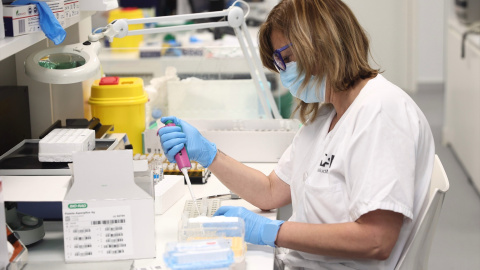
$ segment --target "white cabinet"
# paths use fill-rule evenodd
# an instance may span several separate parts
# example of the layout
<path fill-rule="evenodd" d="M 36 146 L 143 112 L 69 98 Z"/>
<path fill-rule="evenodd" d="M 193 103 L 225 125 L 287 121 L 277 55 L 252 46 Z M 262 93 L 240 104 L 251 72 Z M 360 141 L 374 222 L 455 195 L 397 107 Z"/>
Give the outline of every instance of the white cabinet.
<path fill-rule="evenodd" d="M 465 44 L 465 58 L 461 59 L 461 47 L 462 35 L 466 28 L 458 23 L 455 18 L 451 18 L 447 24 L 446 73 L 445 112 L 445 123 L 443 133 L 443 142 L 449 144 L 463 165 L 478 190 L 480 190 L 480 79 L 480 37 L 473 35 L 468 38 Z"/>

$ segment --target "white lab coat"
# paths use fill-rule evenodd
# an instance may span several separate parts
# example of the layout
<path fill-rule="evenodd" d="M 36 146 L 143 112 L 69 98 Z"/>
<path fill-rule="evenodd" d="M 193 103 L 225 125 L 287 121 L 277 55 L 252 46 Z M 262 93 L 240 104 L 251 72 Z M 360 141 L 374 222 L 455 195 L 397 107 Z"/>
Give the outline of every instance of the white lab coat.
<path fill-rule="evenodd" d="M 327 132 L 335 113 L 333 106 L 324 106 L 316 120 L 303 126 L 299 131 L 292 144 L 285 152 L 274 170 L 278 177 L 290 185 L 293 211 L 290 221 L 319 224 L 352 222 L 368 212 L 380 209 L 394 211 L 404 215 L 404 221 L 399 238 L 389 258 L 385 261 L 371 260 L 353 260 L 317 255 L 291 250 L 281 249 L 278 258 L 291 268 L 300 267 L 315 269 L 369 269 L 394 269 L 413 225 L 412 220 L 416 219 L 427 195 L 432 171 L 435 151 L 433 137 L 426 118 L 411 98 L 402 90 L 388 81 L 381 74 L 369 81 L 336 125 L 332 131 Z"/>

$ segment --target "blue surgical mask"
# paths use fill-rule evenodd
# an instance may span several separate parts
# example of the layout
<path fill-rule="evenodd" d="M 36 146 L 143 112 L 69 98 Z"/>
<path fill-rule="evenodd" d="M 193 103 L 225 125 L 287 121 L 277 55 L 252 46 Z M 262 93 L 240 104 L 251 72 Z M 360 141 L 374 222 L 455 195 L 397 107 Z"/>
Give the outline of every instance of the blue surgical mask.
<path fill-rule="evenodd" d="M 296 97 L 300 99 L 306 103 L 316 103 L 325 101 L 326 81 L 326 77 L 324 77 L 321 83 L 319 91 L 319 96 L 317 96 L 317 86 L 315 82 L 314 78 L 311 78 L 307 86 L 301 92 L 300 96 L 298 96 L 298 92 L 305 78 L 304 74 L 300 75 L 297 70 L 297 62 L 290 62 L 286 64 L 286 71 L 280 71 L 280 78 L 282 83 L 284 87 L 288 88 L 291 94 Z"/>

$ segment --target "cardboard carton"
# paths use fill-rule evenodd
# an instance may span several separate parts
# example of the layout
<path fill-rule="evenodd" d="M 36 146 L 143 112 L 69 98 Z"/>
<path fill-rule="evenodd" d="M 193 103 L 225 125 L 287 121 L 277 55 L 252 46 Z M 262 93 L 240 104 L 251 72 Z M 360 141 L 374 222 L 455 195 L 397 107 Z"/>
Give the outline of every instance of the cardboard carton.
<path fill-rule="evenodd" d="M 65 258 L 66 262 L 85 262 L 151 258 L 155 257 L 154 200 L 152 196 L 135 184 L 132 154 L 132 150 L 116 150 L 114 151 L 92 151 L 75 153 L 73 157 L 73 171 L 74 179 L 73 184 L 62 203 L 63 217 Z"/>

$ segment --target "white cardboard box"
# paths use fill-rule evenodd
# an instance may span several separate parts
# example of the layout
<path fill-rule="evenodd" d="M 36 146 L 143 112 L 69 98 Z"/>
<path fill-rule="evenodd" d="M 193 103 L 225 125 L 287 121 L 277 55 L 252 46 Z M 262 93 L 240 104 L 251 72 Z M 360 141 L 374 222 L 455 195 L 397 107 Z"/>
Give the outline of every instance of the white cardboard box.
<path fill-rule="evenodd" d="M 185 195 L 187 188 L 184 183 L 184 175 L 165 175 L 163 180 L 158 183 L 154 186 L 155 192 L 155 214 L 163 214 L 180 199 Z"/>
<path fill-rule="evenodd" d="M 39 20 L 39 16 L 38 11 L 36 5 L 32 4 L 33 5 L 21 5 L 23 6 L 5 5 L 3 7 L 3 18 L 5 29 L 5 35 L 10 37 L 33 33 L 35 32 L 42 31 L 40 27 Z M 56 1 L 46 1 L 48 5 L 59 22 L 62 27 L 65 27 L 65 17 L 64 0 L 60 0 Z"/>
<path fill-rule="evenodd" d="M 64 0 L 65 16 L 65 21 L 66 27 L 70 26 L 80 21 L 80 0 Z"/>
<path fill-rule="evenodd" d="M 151 258 L 155 257 L 155 229 L 154 224 L 155 214 L 153 197 L 148 194 L 134 183 L 133 156 L 132 150 L 117 150 L 113 151 L 99 151 L 79 152 L 75 153 L 73 158 L 74 178 L 73 184 L 62 203 L 64 236 L 65 262 L 85 262 Z"/>

